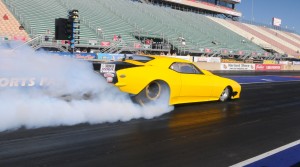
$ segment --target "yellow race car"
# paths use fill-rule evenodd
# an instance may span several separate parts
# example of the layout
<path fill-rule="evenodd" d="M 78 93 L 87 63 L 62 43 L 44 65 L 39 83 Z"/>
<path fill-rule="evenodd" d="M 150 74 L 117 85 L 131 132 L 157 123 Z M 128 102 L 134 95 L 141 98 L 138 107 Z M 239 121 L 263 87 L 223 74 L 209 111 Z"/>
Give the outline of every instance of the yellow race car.
<path fill-rule="evenodd" d="M 212 101 L 226 101 L 230 99 L 235 99 L 240 97 L 241 87 L 238 83 L 232 80 L 215 75 L 208 71 L 199 69 L 195 64 L 189 61 L 172 57 L 158 56 L 124 55 L 123 59 L 119 61 L 104 62 L 98 63 L 94 63 L 94 69 L 104 77 L 105 77 L 108 83 L 112 83 L 122 91 L 130 94 L 133 100 L 143 105 L 153 102 L 167 101 L 169 105 L 186 103 Z"/>

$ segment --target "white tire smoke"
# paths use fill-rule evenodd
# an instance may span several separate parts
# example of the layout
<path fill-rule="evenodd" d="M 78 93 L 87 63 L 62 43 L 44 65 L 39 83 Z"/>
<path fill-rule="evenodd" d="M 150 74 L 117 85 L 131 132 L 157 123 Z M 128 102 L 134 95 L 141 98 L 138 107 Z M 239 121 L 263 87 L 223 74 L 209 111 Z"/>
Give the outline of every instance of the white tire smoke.
<path fill-rule="evenodd" d="M 30 48 L 25 48 L 12 52 L 2 47 L 0 51 L 0 131 L 16 129 L 21 127 L 30 128 L 36 128 L 49 126 L 72 125 L 83 123 L 97 124 L 107 122 L 128 121 L 134 119 L 143 118 L 150 119 L 171 111 L 174 107 L 166 105 L 166 103 L 142 107 L 136 104 L 132 103 L 128 94 L 121 92 L 115 87 L 109 84 L 101 77 L 93 71 L 91 63 L 66 57 L 57 56 L 52 54 L 42 53 L 34 53 Z"/>

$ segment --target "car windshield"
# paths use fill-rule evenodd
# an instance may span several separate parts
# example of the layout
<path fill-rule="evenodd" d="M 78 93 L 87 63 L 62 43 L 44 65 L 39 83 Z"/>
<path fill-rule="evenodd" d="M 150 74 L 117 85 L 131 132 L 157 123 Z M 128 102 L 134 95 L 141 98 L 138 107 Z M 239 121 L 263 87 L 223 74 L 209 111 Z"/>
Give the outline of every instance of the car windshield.
<path fill-rule="evenodd" d="M 146 56 L 136 55 L 126 55 L 125 53 L 124 58 L 127 60 L 133 60 L 145 63 L 150 61 L 154 59 L 154 58 Z"/>

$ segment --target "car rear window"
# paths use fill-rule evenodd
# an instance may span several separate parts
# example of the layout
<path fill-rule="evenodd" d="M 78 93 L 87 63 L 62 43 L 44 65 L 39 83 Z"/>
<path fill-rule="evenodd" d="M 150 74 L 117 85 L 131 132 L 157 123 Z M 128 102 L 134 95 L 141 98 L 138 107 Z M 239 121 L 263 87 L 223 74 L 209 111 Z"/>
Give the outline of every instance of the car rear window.
<path fill-rule="evenodd" d="M 150 61 L 154 59 L 153 57 L 144 56 L 138 55 L 124 55 L 125 59 L 138 61 L 139 62 L 145 63 Z"/>

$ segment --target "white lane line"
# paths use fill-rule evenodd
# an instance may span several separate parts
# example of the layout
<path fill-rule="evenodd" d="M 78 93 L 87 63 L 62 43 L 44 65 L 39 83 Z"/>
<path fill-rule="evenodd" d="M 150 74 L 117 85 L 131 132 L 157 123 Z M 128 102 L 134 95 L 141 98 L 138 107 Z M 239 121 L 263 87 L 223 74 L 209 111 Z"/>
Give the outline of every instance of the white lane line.
<path fill-rule="evenodd" d="M 300 140 L 298 140 L 296 141 L 291 143 L 278 148 L 265 153 L 255 157 L 249 159 L 236 164 L 229 167 L 240 167 L 248 165 L 255 162 L 263 159 L 270 156 L 285 150 L 300 144 Z"/>

